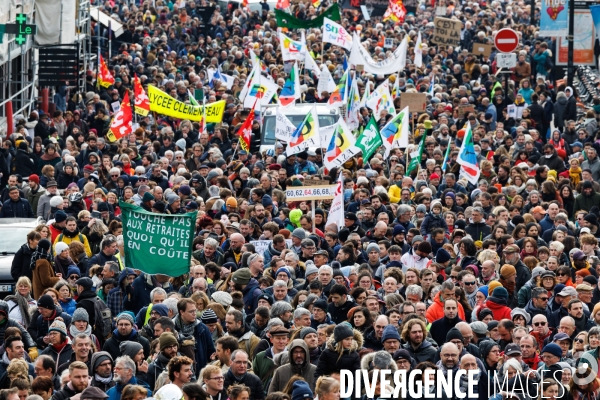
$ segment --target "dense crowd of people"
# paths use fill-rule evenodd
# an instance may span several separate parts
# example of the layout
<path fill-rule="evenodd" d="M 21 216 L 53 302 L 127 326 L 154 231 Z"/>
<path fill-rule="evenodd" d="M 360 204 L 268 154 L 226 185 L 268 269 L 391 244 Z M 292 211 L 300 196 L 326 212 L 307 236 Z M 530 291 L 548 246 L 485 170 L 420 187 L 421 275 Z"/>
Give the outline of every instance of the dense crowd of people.
<path fill-rule="evenodd" d="M 99 6 L 124 25 L 124 32 L 111 40 L 113 58 L 104 55 L 115 83 L 107 88 L 97 84 L 95 72 L 88 72 L 85 88 L 58 87 L 54 95 L 51 114 L 40 106 L 28 116 L 16 115 L 14 133 L 2 138 L 0 153 L 1 218 L 38 218 L 42 223 L 29 233 L 13 259 L 11 273 L 17 290 L 0 302 L 0 400 L 53 400 L 80 399 L 139 400 L 150 397 L 160 400 L 340 400 L 340 370 L 399 370 L 476 371 L 475 398 L 594 400 L 600 396 L 600 379 L 582 380 L 597 373 L 600 356 L 600 207 L 600 98 L 587 111 L 577 104 L 577 92 L 563 83 L 553 62 L 557 38 L 542 38 L 531 21 L 531 6 L 523 2 L 446 1 L 444 15 L 461 22 L 460 42 L 446 47 L 431 42 L 438 5 L 424 1 L 409 7 L 403 22 L 383 21 L 380 15 L 366 19 L 354 2 L 342 3 L 342 26 L 356 34 L 377 63 L 387 58 L 408 34 L 407 68 L 387 77 L 351 68 L 362 97 L 368 85 L 371 92 L 386 79 L 394 90 L 394 106 L 399 112 L 403 93 L 427 93 L 427 111 L 414 114 L 408 149 L 393 149 L 386 158 L 383 145 L 369 160 L 359 154 L 331 171 L 323 166 L 324 149 L 316 148 L 286 157 L 286 142 L 261 149 L 263 123 L 254 120 L 249 152 L 239 146 L 240 129 L 250 114 L 239 95 L 253 66 L 252 50 L 264 67 L 262 73 L 283 88 L 292 66 L 282 60 L 277 30 L 284 28 L 297 41 L 301 30 L 278 26 L 272 2 L 245 4 L 184 0 L 151 2 L 106 2 Z M 119 202 L 133 203 L 145 211 L 169 215 L 198 212 L 189 273 L 181 276 L 144 273 L 144 265 L 130 265 L 126 257 Z M 203 124 L 153 113 L 137 117 L 134 131 L 113 143 L 107 137 L 114 103 L 132 94 L 134 73 L 144 86 L 152 84 L 184 103 L 199 91 L 207 103 L 225 100 L 223 122 Z M 495 62 L 496 48 L 488 57 L 473 53 L 474 44 L 492 44 L 495 32 L 504 27 L 514 28 L 521 36 L 517 64 L 505 86 Z M 316 202 L 287 200 L 286 188 L 306 186 L 314 178 L 334 185 L 343 177 L 344 225 L 327 222 L 333 198 Z M 321 27 L 305 29 L 307 52 L 339 82 L 347 65 L 345 49 L 322 41 Z M 466 125 L 471 127 L 480 176 L 475 185 L 465 177 L 457 160 Z M 332 4 L 325 0 L 276 4 L 303 22 L 315 18 Z M 311 68 L 302 70 L 302 103 L 327 103 L 330 93 L 316 90 L 320 79 Z M 375 116 L 381 129 L 395 114 L 361 107 L 358 117 L 361 129 Z M 411 157 L 425 134 L 419 167 L 407 172 L 408 153 Z M 423 66 L 414 65 L 417 34 L 421 33 Z M 108 44 L 107 28 L 94 22 L 94 36 Z M 213 76 L 216 72 L 232 77 L 233 85 Z M 547 11 L 534 8 L 534 21 Z M 351 397 L 371 400 L 363 391 Z M 377 386 L 373 400 L 381 397 L 381 387 Z"/>

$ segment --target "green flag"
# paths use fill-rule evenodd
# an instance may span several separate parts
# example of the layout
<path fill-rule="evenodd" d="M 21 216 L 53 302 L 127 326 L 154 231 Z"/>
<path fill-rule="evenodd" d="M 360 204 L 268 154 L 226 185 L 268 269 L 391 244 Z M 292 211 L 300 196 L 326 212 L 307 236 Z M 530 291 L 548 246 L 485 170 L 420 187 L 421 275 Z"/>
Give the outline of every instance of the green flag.
<path fill-rule="evenodd" d="M 176 277 L 188 273 L 191 263 L 192 245 L 195 229 L 195 224 L 197 212 L 192 213 L 172 215 L 151 213 L 137 206 L 119 201 L 119 206 L 122 211 L 122 215 L 125 261 L 127 267 L 140 270 L 149 274 L 164 274 L 172 277 Z"/>
<path fill-rule="evenodd" d="M 6 25 L 4 24 L 0 24 L 0 44 L 3 43 L 3 37 L 5 33 L 6 29 Z"/>
<path fill-rule="evenodd" d="M 420 163 L 422 158 L 422 154 L 425 146 L 425 140 L 426 136 L 423 132 L 421 142 L 419 146 L 418 153 L 419 153 L 417 157 L 412 158 L 406 170 L 406 171 L 405 175 L 408 176 L 413 170 L 417 169 Z"/>
<path fill-rule="evenodd" d="M 278 9 L 275 9 L 277 24 L 280 27 L 285 27 L 289 29 L 306 28 L 322 28 L 324 19 L 326 17 L 334 21 L 341 21 L 339 4 L 335 3 L 330 7 L 314 19 L 310 20 L 301 20 L 290 14 L 284 12 Z"/>
<path fill-rule="evenodd" d="M 375 119 L 374 119 L 372 115 L 370 120 L 364 129 L 357 138 L 356 145 L 361 150 L 363 154 L 363 158 L 364 162 L 368 162 L 368 161 L 377 150 L 383 143 Z"/>

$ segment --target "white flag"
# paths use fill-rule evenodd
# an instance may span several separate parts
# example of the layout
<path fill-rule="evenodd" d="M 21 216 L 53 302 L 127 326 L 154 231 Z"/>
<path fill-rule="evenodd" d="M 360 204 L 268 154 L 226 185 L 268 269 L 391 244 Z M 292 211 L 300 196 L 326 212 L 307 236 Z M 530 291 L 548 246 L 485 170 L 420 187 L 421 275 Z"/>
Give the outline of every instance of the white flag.
<path fill-rule="evenodd" d="M 339 24 L 326 17 L 325 16 L 323 24 L 323 36 L 322 41 L 326 43 L 331 43 L 338 46 L 345 48 L 347 50 L 351 50 L 353 40 L 351 35 Z"/>
<path fill-rule="evenodd" d="M 341 172 L 336 186 L 335 195 L 330 207 L 330 208 L 326 224 L 326 226 L 332 224 L 338 226 L 338 229 L 342 230 L 345 226 L 344 217 L 344 197 L 343 176 Z"/>
<path fill-rule="evenodd" d="M 279 37 L 282 54 L 283 61 L 291 61 L 295 60 L 299 61 L 303 61 L 305 57 L 306 47 L 305 43 L 301 41 L 296 41 L 290 38 L 281 32 L 279 32 Z"/>
<path fill-rule="evenodd" d="M 421 68 L 422 66 L 422 50 L 423 44 L 422 46 L 421 32 L 419 31 L 417 40 L 415 44 L 414 52 L 415 54 L 414 59 L 414 63 L 417 68 Z"/>
<path fill-rule="evenodd" d="M 365 88 L 362 99 L 361 99 L 360 103 L 360 107 L 366 107 L 366 103 L 371 94 L 371 83 L 367 78 L 365 81 Z"/>
<path fill-rule="evenodd" d="M 244 102 L 244 108 L 252 108 L 254 105 L 256 100 L 259 99 L 258 104 L 265 106 L 269 104 L 271 100 L 279 88 L 276 84 L 261 75 L 261 73 L 255 71 L 251 82 L 248 88 Z"/>
<path fill-rule="evenodd" d="M 337 86 L 329 70 L 324 63 L 321 68 L 321 73 L 318 84 L 317 89 L 317 95 L 322 99 L 322 92 L 326 91 L 330 94 L 335 90 Z"/>
<path fill-rule="evenodd" d="M 283 110 L 281 107 L 277 107 L 276 113 L 276 117 L 275 138 L 284 142 L 289 143 L 292 134 L 296 128 L 290 120 L 283 114 Z"/>
<path fill-rule="evenodd" d="M 316 78 L 319 79 L 321 74 L 321 71 L 312 56 L 308 50 L 307 52 L 306 50 L 304 64 L 305 62 L 304 68 L 312 71 Z"/>
<path fill-rule="evenodd" d="M 406 65 L 406 61 L 408 46 L 408 35 L 405 35 L 404 38 L 395 53 L 397 52 L 398 54 L 399 66 L 399 71 L 401 71 L 405 69 Z"/>

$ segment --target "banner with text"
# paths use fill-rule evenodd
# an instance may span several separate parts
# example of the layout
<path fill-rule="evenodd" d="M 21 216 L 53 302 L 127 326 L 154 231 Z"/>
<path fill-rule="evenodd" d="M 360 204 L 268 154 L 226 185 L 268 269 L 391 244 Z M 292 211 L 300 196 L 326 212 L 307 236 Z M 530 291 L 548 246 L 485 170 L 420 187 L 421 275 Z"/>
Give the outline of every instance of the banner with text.
<path fill-rule="evenodd" d="M 148 85 L 148 96 L 150 103 L 150 110 L 158 113 L 164 115 L 179 119 L 187 119 L 191 121 L 201 121 L 203 116 L 202 106 L 194 106 L 175 99 L 159 89 L 152 85 Z M 225 100 L 221 100 L 210 104 L 206 104 L 206 123 L 218 123 L 222 122 L 225 106 Z"/>
<path fill-rule="evenodd" d="M 150 213 L 137 206 L 122 202 L 118 203 L 122 211 L 122 215 L 125 261 L 127 267 L 140 270 L 149 274 L 162 274 L 174 277 L 180 276 L 189 272 L 197 212 L 177 215 L 170 215 Z"/>
<path fill-rule="evenodd" d="M 438 45 L 451 45 L 456 46 L 460 44 L 460 35 L 462 26 L 462 22 L 460 20 L 456 20 L 445 18 L 439 17 L 435 17 L 434 22 L 434 26 L 435 26 L 433 38 L 430 38 L 432 42 Z"/>

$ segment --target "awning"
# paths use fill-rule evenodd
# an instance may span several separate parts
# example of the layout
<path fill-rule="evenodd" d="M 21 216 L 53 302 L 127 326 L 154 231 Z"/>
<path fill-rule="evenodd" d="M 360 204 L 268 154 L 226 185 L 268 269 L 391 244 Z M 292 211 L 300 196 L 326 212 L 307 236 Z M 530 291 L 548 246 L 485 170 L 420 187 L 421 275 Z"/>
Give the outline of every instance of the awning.
<path fill-rule="evenodd" d="M 105 13 L 100 11 L 98 7 L 92 7 L 90 10 L 90 14 L 93 19 L 99 22 L 106 27 L 110 27 L 115 37 L 120 36 L 124 31 L 123 24 L 113 18 Z"/>

